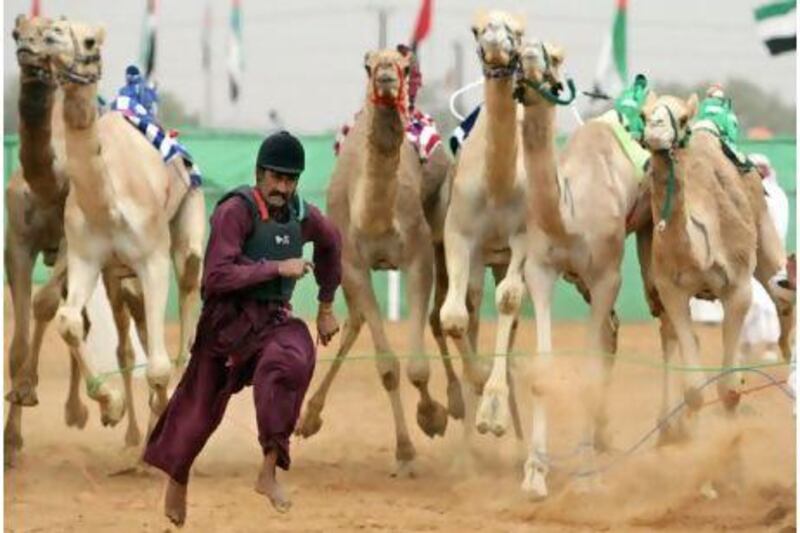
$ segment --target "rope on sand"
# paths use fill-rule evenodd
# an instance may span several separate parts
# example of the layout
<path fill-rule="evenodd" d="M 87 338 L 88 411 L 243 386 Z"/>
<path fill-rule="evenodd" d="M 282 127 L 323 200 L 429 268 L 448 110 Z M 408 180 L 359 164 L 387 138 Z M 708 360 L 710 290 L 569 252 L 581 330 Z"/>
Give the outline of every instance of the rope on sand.
<path fill-rule="evenodd" d="M 584 470 L 577 469 L 569 472 L 569 477 L 591 477 L 605 472 L 618 465 L 623 461 L 629 458 L 644 445 L 647 440 L 665 427 L 668 423 L 685 409 L 688 405 L 685 399 L 679 403 L 662 418 L 636 442 L 621 454 L 604 465 Z M 767 379 L 768 383 L 746 389 L 740 392 L 742 396 L 760 391 L 772 387 L 777 387 L 792 403 L 796 400 L 793 392 L 785 387 L 786 380 L 779 380 L 766 372 L 755 368 L 743 368 L 738 370 L 730 369 L 722 372 L 706 380 L 698 389 L 702 390 L 726 376 L 739 371 L 747 371 L 755 373 Z M 554 462 L 562 462 L 574 456 L 588 444 L 582 443 L 572 452 L 559 457 L 541 454 L 540 456 L 551 468 L 555 467 Z M 715 399 L 704 403 L 703 407 L 716 403 L 721 400 Z"/>

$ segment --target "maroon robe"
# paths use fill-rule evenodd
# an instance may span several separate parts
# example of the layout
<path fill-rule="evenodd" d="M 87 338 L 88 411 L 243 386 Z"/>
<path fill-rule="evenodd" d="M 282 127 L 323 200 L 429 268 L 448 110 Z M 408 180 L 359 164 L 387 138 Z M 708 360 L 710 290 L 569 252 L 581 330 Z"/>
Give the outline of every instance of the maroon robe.
<path fill-rule="evenodd" d="M 315 365 L 315 347 L 305 322 L 291 315 L 291 307 L 248 299 L 248 288 L 278 276 L 278 264 L 271 261 L 255 262 L 242 254 L 243 245 L 253 228 L 253 216 L 244 198 L 232 197 L 218 206 L 211 219 L 211 230 L 205 256 L 202 291 L 204 302 L 188 367 L 148 440 L 143 460 L 162 470 L 178 483 L 186 484 L 191 465 L 221 420 L 231 395 L 247 385 L 253 384 L 259 438 L 264 454 L 273 449 L 278 452 L 278 466 L 287 470 L 290 464 L 289 438 L 294 429 Z M 301 223 L 303 242 L 314 242 L 314 275 L 319 287 L 319 302 L 331 302 L 341 279 L 341 239 L 336 227 L 313 206 L 309 205 L 308 216 Z"/>

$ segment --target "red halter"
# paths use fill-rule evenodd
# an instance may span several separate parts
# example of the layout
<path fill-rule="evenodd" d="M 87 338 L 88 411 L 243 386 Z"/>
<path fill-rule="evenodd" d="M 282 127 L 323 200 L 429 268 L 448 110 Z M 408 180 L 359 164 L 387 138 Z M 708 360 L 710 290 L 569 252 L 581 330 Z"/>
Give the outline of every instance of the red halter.
<path fill-rule="evenodd" d="M 388 96 L 378 96 L 377 77 L 373 79 L 370 100 L 374 105 L 382 107 L 396 108 L 401 117 L 405 120 L 407 112 L 407 106 L 405 90 L 405 77 L 402 69 L 399 65 L 394 64 L 397 73 L 399 84 L 397 95 L 395 98 Z"/>

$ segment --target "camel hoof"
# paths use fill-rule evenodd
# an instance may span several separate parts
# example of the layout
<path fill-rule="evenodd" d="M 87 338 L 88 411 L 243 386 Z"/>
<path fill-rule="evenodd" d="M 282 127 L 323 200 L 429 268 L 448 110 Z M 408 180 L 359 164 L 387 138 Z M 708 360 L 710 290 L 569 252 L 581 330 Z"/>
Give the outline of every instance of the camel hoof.
<path fill-rule="evenodd" d="M 714 487 L 712 481 L 707 481 L 700 487 L 700 493 L 708 500 L 712 501 L 718 499 L 719 495 L 717 491 Z"/>
<path fill-rule="evenodd" d="M 322 428 L 323 421 L 318 411 L 306 411 L 301 416 L 297 429 L 295 430 L 295 434 L 305 438 L 315 435 Z"/>
<path fill-rule="evenodd" d="M 546 480 L 546 471 L 540 466 L 534 465 L 531 460 L 527 460 L 524 469 L 524 477 L 521 488 L 528 496 L 532 500 L 536 501 L 545 499 L 548 495 L 548 490 Z"/>
<path fill-rule="evenodd" d="M 456 420 L 462 420 L 465 416 L 465 408 L 462 389 L 459 381 L 452 381 L 448 386 L 447 392 L 448 404 L 448 412 L 451 417 Z"/>
<path fill-rule="evenodd" d="M 101 400 L 101 421 L 104 426 L 109 427 L 114 427 L 123 417 L 125 409 L 125 405 L 123 396 L 118 390 L 111 390 L 104 401 Z"/>
<path fill-rule="evenodd" d="M 75 427 L 82 430 L 86 425 L 88 420 L 89 414 L 88 408 L 81 402 L 79 401 L 75 403 L 67 403 L 65 406 L 65 422 L 68 427 Z"/>
<path fill-rule="evenodd" d="M 490 431 L 495 435 L 499 437 L 505 434 L 510 418 L 510 414 L 508 398 L 509 394 L 507 389 L 491 387 L 486 387 L 483 394 L 476 418 L 476 427 L 479 433 L 484 434 Z"/>
<path fill-rule="evenodd" d="M 416 474 L 413 460 L 398 460 L 394 470 L 391 474 L 391 478 L 404 479 L 412 479 L 416 478 Z"/>
<path fill-rule="evenodd" d="M 27 383 L 23 383 L 9 392 L 6 396 L 6 400 L 11 404 L 18 405 L 25 407 L 33 407 L 39 404 L 37 392 L 35 387 Z"/>
<path fill-rule="evenodd" d="M 700 409 L 704 404 L 704 396 L 702 390 L 696 387 L 690 387 L 685 390 L 684 395 L 684 400 L 689 408 L 691 410 L 696 411 Z"/>
<path fill-rule="evenodd" d="M 443 436 L 447 427 L 448 417 L 448 412 L 442 405 L 435 401 L 427 402 L 419 401 L 417 411 L 417 422 L 419 426 L 428 437 L 433 438 L 437 435 Z"/>

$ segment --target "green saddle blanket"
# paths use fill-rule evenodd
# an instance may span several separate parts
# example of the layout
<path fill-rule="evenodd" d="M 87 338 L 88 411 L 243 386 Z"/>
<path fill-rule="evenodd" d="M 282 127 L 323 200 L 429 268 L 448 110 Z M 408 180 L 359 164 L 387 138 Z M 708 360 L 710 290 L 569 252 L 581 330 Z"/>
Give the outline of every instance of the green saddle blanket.
<path fill-rule="evenodd" d="M 640 181 L 643 177 L 646 164 L 650 157 L 650 153 L 637 143 L 619 121 L 615 110 L 609 110 L 609 111 L 594 119 L 610 126 L 620 146 L 625 154 L 634 165 L 636 178 Z"/>

